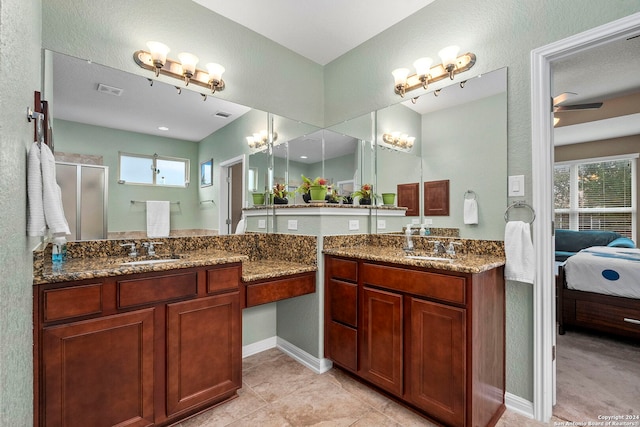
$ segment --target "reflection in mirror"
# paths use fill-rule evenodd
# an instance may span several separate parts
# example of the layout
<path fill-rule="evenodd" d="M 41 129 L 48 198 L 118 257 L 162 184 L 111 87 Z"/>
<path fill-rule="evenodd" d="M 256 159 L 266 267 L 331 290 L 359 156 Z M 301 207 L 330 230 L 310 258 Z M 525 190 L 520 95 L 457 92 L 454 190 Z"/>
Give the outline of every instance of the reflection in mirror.
<path fill-rule="evenodd" d="M 501 240 L 504 235 L 503 213 L 507 203 L 506 185 L 507 177 L 507 69 L 503 68 L 444 88 L 436 92 L 420 96 L 415 103 L 410 100 L 377 112 L 378 148 L 377 180 L 379 191 L 392 191 L 395 185 L 416 180 L 422 175 L 420 190 L 421 196 L 419 223 L 431 219 L 433 228 L 458 228 L 462 238 L 489 239 Z M 448 216 L 423 217 L 423 182 L 449 180 L 450 203 Z M 382 141 L 382 133 L 401 131 L 417 138 L 412 151 L 393 150 Z M 463 209 L 465 194 L 469 189 L 475 194 L 478 207 L 478 224 L 464 224 Z"/>
<path fill-rule="evenodd" d="M 232 166 L 221 168 L 221 163 L 238 157 L 241 165 L 243 156 L 251 153 L 246 137 L 267 128 L 267 113 L 256 110 L 186 89 L 64 55 L 45 51 L 45 96 L 50 102 L 57 159 L 67 162 L 100 164 L 109 167 L 108 196 L 108 229 L 105 238 L 146 237 L 146 208 L 143 202 L 149 200 L 168 200 L 172 202 L 170 210 L 171 235 L 213 234 L 233 232 L 233 223 L 239 219 L 242 206 L 248 204 L 247 191 L 237 184 L 235 189 L 227 188 L 222 172 L 231 173 Z M 185 187 L 128 184 L 119 177 L 118 157 L 120 152 L 150 156 L 155 155 L 188 160 L 190 165 L 189 184 Z M 213 186 L 200 186 L 199 163 L 214 158 Z M 244 170 L 254 169 L 254 179 L 258 188 L 264 187 L 264 167 L 258 159 L 250 159 Z M 241 203 L 230 203 L 218 195 L 222 193 L 241 198 Z M 228 210 L 233 217 L 228 226 L 220 227 L 227 219 L 221 216 Z M 248 181 L 248 175 L 238 181 Z"/>

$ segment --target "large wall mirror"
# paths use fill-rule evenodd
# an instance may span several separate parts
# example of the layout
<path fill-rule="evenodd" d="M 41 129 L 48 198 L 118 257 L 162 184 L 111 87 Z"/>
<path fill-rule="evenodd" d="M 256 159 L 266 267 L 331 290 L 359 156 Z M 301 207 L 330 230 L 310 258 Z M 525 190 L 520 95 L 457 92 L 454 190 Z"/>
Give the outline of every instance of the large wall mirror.
<path fill-rule="evenodd" d="M 108 181 L 107 233 L 103 238 L 144 237 L 146 218 L 144 200 L 171 200 L 171 235 L 233 233 L 243 208 L 252 205 L 252 193 L 269 191 L 275 183 L 285 183 L 292 192 L 301 184 L 301 175 L 326 177 L 345 195 L 364 184 L 373 183 L 375 193 L 396 192 L 399 184 L 420 183 L 420 206 L 417 214 L 409 219 L 419 223 L 431 218 L 433 227 L 459 228 L 461 237 L 502 239 L 504 225 L 502 217 L 506 203 L 507 132 L 506 127 L 506 68 L 468 79 L 462 88 L 458 81 L 438 91 L 422 94 L 415 102 L 408 98 L 397 104 L 323 129 L 193 91 L 180 84 L 176 86 L 53 52 L 45 51 L 45 99 L 49 99 L 56 152 L 64 163 L 99 163 L 109 168 Z M 187 187 L 135 185 L 120 181 L 119 158 L 122 153 L 148 155 L 191 160 Z M 423 215 L 422 185 L 424 181 L 450 179 L 451 215 L 429 218 Z M 479 225 L 464 225 L 462 215 L 463 194 L 468 190 L 473 191 L 479 201 Z M 412 149 L 396 147 L 383 137 L 398 132 L 415 138 Z M 272 145 L 249 146 L 247 136 L 272 134 Z M 212 161 L 210 183 L 200 175 L 208 161 Z M 298 194 L 290 203 L 303 203 Z M 376 229 L 374 220 L 372 232 L 389 232 Z M 232 197 L 241 202 L 231 204 Z"/>

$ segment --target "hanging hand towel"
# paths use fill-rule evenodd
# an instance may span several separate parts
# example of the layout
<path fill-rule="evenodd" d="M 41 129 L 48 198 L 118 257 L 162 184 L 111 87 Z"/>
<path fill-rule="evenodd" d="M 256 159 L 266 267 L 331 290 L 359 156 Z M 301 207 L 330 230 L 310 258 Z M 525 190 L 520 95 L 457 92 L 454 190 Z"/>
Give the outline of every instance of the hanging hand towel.
<path fill-rule="evenodd" d="M 504 240 L 506 258 L 505 271 L 504 275 L 506 280 L 510 280 L 533 284 L 535 272 L 534 251 L 530 233 L 530 225 L 522 221 L 510 221 L 506 223 L 505 232 L 505 242 Z"/>
<path fill-rule="evenodd" d="M 53 235 L 67 235 L 71 233 L 64 213 L 62 201 L 61 190 L 56 180 L 56 171 L 55 158 L 49 147 L 45 144 L 41 144 L 40 152 L 41 160 L 42 182 L 42 193 L 45 219 L 47 226 Z"/>
<path fill-rule="evenodd" d="M 170 201 L 147 201 L 146 206 L 147 214 L 146 212 L 147 228 L 147 236 L 151 238 L 160 237 L 168 237 L 170 232 Z"/>
<path fill-rule="evenodd" d="M 463 208 L 464 212 L 464 224 L 478 224 L 478 207 L 476 199 L 465 199 Z"/>
<path fill-rule="evenodd" d="M 40 156 L 40 148 L 35 141 L 31 147 L 28 154 L 27 175 L 28 214 L 27 217 L 27 234 L 30 236 L 44 236 L 46 225 L 44 213 L 43 199 L 42 176 Z"/>

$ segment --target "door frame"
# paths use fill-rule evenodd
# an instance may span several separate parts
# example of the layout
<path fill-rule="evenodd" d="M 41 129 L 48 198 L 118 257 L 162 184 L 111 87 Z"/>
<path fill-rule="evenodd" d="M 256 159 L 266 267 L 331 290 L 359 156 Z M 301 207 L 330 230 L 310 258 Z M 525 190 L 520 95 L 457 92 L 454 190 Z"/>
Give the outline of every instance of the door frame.
<path fill-rule="evenodd" d="M 552 357 L 555 341 L 555 282 L 553 268 L 553 177 L 554 152 L 553 147 L 553 127 L 551 103 L 552 91 L 552 77 L 551 66 L 553 62 L 587 49 L 631 36 L 640 29 L 640 12 L 628 16 L 536 49 L 531 52 L 531 92 L 533 204 L 538 213 L 534 230 L 535 269 L 536 279 L 533 292 L 534 312 L 533 336 L 534 340 L 534 375 L 533 406 L 535 419 L 547 423 L 552 415 L 555 391 L 555 365 Z"/>
<path fill-rule="evenodd" d="M 246 196 L 246 191 L 243 190 L 246 188 L 246 177 L 247 173 L 246 168 L 246 153 L 227 160 L 220 162 L 218 170 L 220 186 L 219 187 L 219 204 L 218 219 L 219 225 L 218 227 L 220 236 L 221 235 L 233 234 L 234 230 L 229 231 L 226 223 L 223 223 L 227 217 L 229 209 L 229 204 L 228 200 L 229 194 L 229 186 L 227 182 L 227 178 L 230 167 L 242 162 L 242 206 L 247 207 Z"/>

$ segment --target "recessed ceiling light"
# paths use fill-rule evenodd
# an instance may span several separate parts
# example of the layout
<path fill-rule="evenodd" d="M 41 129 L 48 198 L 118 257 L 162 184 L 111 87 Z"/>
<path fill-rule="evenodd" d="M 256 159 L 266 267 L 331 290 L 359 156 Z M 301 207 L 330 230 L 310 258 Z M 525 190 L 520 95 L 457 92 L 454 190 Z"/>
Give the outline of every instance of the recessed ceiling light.
<path fill-rule="evenodd" d="M 307 159 L 308 157 L 304 155 L 300 156 L 301 159 Z"/>
<path fill-rule="evenodd" d="M 162 126 L 158 127 L 159 130 L 164 131 L 168 131 L 169 129 L 169 128 L 165 126 Z"/>

